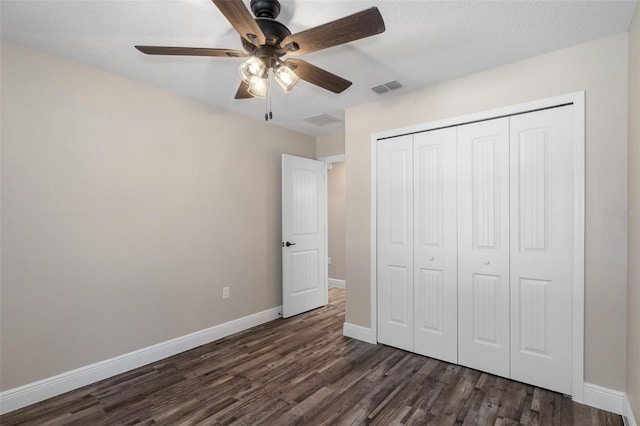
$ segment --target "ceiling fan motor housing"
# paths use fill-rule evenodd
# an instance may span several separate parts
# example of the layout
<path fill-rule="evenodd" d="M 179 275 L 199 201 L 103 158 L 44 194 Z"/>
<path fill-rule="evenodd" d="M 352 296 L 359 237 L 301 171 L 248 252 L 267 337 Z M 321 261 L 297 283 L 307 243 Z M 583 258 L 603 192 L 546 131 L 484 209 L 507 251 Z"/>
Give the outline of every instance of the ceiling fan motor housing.
<path fill-rule="evenodd" d="M 283 39 L 291 34 L 290 30 L 276 19 L 280 12 L 281 8 L 279 1 L 275 0 L 251 0 L 250 6 L 256 18 L 257 23 L 265 37 L 265 45 L 278 46 Z M 256 50 L 246 45 L 250 43 L 242 43 L 248 52 L 252 52 Z"/>
<path fill-rule="evenodd" d="M 250 5 L 252 11 L 257 18 L 261 18 L 264 17 L 274 19 L 279 15 L 281 8 L 279 1 L 275 0 L 251 0 Z"/>

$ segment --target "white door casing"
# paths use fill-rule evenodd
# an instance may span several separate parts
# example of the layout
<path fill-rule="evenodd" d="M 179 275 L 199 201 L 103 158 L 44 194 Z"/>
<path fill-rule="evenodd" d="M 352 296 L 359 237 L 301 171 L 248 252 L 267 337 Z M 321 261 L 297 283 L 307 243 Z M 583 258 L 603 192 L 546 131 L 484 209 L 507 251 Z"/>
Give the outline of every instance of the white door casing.
<path fill-rule="evenodd" d="M 572 126 L 573 106 L 566 106 L 511 117 L 510 130 L 511 246 L 510 260 L 511 288 L 511 378 L 570 395 L 572 387 L 571 359 L 572 355 L 572 270 L 574 231 L 572 224 L 574 215 L 573 198 L 573 135 Z"/>
<path fill-rule="evenodd" d="M 459 313 L 458 318 L 459 364 L 505 377 L 510 375 L 509 284 L 509 117 L 458 126 L 458 269 Z"/>
<path fill-rule="evenodd" d="M 457 340 L 457 236 L 456 137 L 456 127 L 414 134 L 413 153 L 414 159 L 414 352 L 453 363 L 458 363 Z"/>
<path fill-rule="evenodd" d="M 378 145 L 378 181 L 377 188 L 378 210 L 377 258 L 378 302 L 378 341 L 382 343 L 409 351 L 413 350 L 413 186 L 412 136 L 401 136 L 382 141 Z"/>
<path fill-rule="evenodd" d="M 282 248 L 283 278 L 283 317 L 286 318 L 328 304 L 326 237 L 326 164 L 320 161 L 283 154 L 282 159 Z"/>
<path fill-rule="evenodd" d="M 371 163 L 372 167 L 371 180 L 371 243 L 372 247 L 371 256 L 370 306 L 371 324 L 370 334 L 360 336 L 345 325 L 345 335 L 371 342 L 380 341 L 378 327 L 380 313 L 377 308 L 379 295 L 377 291 L 379 280 L 377 275 L 378 267 L 377 244 L 378 204 L 377 196 L 378 166 L 378 144 L 401 135 L 409 135 L 493 119 L 499 117 L 507 117 L 562 106 L 572 105 L 572 113 L 568 119 L 572 123 L 573 143 L 571 159 L 573 176 L 572 215 L 569 227 L 573 230 L 572 237 L 572 258 L 567 262 L 571 264 L 572 275 L 571 282 L 572 300 L 565 306 L 571 306 L 571 337 L 565 342 L 571 346 L 571 363 L 567 369 L 572 371 L 570 394 L 574 402 L 585 403 L 584 360 L 584 289 L 585 207 L 585 92 L 581 91 L 475 113 L 379 132 L 371 135 Z M 514 363 L 514 377 L 517 373 L 517 363 Z"/>

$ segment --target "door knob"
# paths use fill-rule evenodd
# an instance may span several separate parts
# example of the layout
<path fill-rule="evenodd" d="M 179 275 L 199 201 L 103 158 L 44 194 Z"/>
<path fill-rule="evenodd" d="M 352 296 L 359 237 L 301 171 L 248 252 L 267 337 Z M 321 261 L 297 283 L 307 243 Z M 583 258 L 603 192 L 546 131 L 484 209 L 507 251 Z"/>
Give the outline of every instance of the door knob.
<path fill-rule="evenodd" d="M 296 243 L 292 243 L 288 241 L 285 244 L 286 247 L 290 247 L 291 246 L 296 245 Z"/>
<path fill-rule="evenodd" d="M 486 265 L 489 265 L 490 263 L 490 261 L 489 260 L 485 260 L 483 263 Z"/>
<path fill-rule="evenodd" d="M 433 258 L 435 257 L 431 256 L 427 258 L 429 259 L 428 260 L 432 261 L 435 259 Z"/>

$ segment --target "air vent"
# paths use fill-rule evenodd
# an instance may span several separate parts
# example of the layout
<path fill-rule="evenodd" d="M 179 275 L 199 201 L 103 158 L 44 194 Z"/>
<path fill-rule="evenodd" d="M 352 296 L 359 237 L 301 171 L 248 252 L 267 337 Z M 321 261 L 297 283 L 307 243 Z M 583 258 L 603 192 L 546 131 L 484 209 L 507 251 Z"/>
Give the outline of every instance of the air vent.
<path fill-rule="evenodd" d="M 404 86 L 399 82 L 394 80 L 394 81 L 389 82 L 385 83 L 385 86 L 390 90 L 396 90 L 401 88 Z"/>
<path fill-rule="evenodd" d="M 404 87 L 401 83 L 395 80 L 383 84 L 378 86 L 372 87 L 371 90 L 380 95 L 387 93 L 390 91 L 396 90 L 401 88 Z"/>
<path fill-rule="evenodd" d="M 380 95 L 381 95 L 390 91 L 385 85 L 381 85 L 370 88 L 376 93 Z"/>
<path fill-rule="evenodd" d="M 320 113 L 322 114 L 313 115 L 302 119 L 302 121 L 321 127 L 326 125 L 343 122 L 342 121 L 334 117 L 324 113 Z"/>

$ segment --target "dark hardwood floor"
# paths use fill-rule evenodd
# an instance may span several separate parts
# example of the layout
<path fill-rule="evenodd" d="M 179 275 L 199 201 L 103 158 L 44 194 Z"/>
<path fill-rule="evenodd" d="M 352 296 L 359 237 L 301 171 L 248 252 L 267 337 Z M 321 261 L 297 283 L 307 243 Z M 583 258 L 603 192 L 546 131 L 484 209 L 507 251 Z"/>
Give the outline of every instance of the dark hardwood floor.
<path fill-rule="evenodd" d="M 126 424 L 271 425 L 343 425 L 356 424 L 388 425 L 395 424 L 440 425 L 458 424 L 471 425 L 623 425 L 620 416 L 575 403 L 559 394 L 470 369 L 450 364 L 385 346 L 368 344 L 341 336 L 344 317 L 344 290 L 331 288 L 329 306 L 285 320 L 277 320 L 155 363 L 85 387 L 0 417 L 1 425 L 122 425 Z"/>

